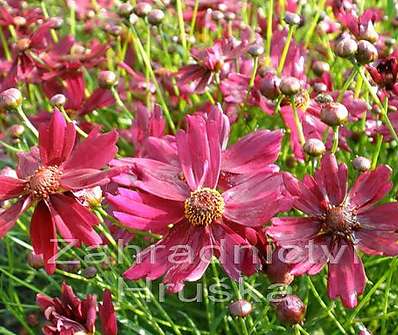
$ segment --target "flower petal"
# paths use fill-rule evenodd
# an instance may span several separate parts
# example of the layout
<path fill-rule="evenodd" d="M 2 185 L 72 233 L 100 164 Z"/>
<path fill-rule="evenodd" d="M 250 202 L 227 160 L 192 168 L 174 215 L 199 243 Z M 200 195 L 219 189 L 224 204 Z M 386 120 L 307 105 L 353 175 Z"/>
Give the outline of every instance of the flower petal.
<path fill-rule="evenodd" d="M 67 170 L 61 177 L 61 185 L 64 189 L 69 190 L 79 190 L 87 188 L 91 188 L 97 186 L 102 186 L 109 183 L 111 176 L 118 174 L 120 170 L 116 169 L 106 170 L 105 171 L 94 169 L 74 169 L 72 170 Z"/>
<path fill-rule="evenodd" d="M 366 283 L 366 276 L 362 262 L 355 252 L 353 246 L 343 242 L 336 244 L 333 253 L 336 258 L 334 262 L 329 262 L 328 279 L 328 294 L 331 299 L 341 298 L 343 305 L 348 308 L 354 308 L 357 304 L 357 296 L 363 293 Z M 340 253 L 340 257 L 336 256 Z"/>
<path fill-rule="evenodd" d="M 252 133 L 242 138 L 235 144 L 229 147 L 222 155 L 222 170 L 232 173 L 237 173 L 241 174 L 248 173 L 256 173 L 260 169 L 265 167 L 276 160 L 280 152 L 282 136 L 282 132 L 278 130 L 276 131 L 261 130 Z"/>
<path fill-rule="evenodd" d="M 102 168 L 113 159 L 117 151 L 116 143 L 118 136 L 116 130 L 105 134 L 99 134 L 98 129 L 96 129 L 90 132 L 89 136 L 76 147 L 71 156 L 64 164 L 63 167 L 65 170 L 90 168 L 95 169 L 100 169 Z"/>
<path fill-rule="evenodd" d="M 23 193 L 26 183 L 25 181 L 15 178 L 4 176 L 0 176 L 0 201 L 2 200 L 6 200 L 11 199 L 17 197 Z"/>
<path fill-rule="evenodd" d="M 59 165 L 69 157 L 75 142 L 76 131 L 73 124 L 67 123 L 61 113 L 56 108 L 52 115 L 49 123 L 41 127 L 39 134 L 39 145 L 41 161 L 47 165 Z"/>
<path fill-rule="evenodd" d="M 315 217 L 285 217 L 281 218 L 272 218 L 272 226 L 267 229 L 267 234 L 273 238 L 277 243 L 278 245 L 285 246 L 296 243 L 302 241 L 307 241 L 316 236 L 320 232 L 322 223 Z"/>
<path fill-rule="evenodd" d="M 51 204 L 54 209 L 60 216 L 67 227 L 73 235 L 74 238 L 90 246 L 96 246 L 102 243 L 101 237 L 97 234 L 93 228 L 98 222 L 96 217 L 90 210 L 83 206 L 75 199 L 71 196 L 61 194 L 51 195 L 50 200 Z"/>
<path fill-rule="evenodd" d="M 365 253 L 371 255 L 375 255 L 394 256 L 398 255 L 398 233 L 394 231 L 380 231 L 361 229 L 354 234 L 358 242 L 358 247 Z"/>
<path fill-rule="evenodd" d="M 32 245 L 35 253 L 43 255 L 45 271 L 49 274 L 54 274 L 56 267 L 55 257 L 57 253 L 58 245 L 55 224 L 47 204 L 43 201 L 39 201 L 33 214 L 30 227 L 30 236 L 32 241 Z"/>
<path fill-rule="evenodd" d="M 35 171 L 39 168 L 41 164 L 40 159 L 40 153 L 38 148 L 37 147 L 33 147 L 30 152 L 20 152 L 17 154 L 18 158 L 18 165 L 16 170 L 17 174 L 18 177 L 22 179 L 26 179 L 34 174 Z"/>
<path fill-rule="evenodd" d="M 112 302 L 112 296 L 110 290 L 106 289 L 103 295 L 103 300 L 102 304 L 99 304 L 99 316 L 100 316 L 102 335 L 117 335 L 118 331 L 116 314 Z"/>
<path fill-rule="evenodd" d="M 22 214 L 29 206 L 31 202 L 30 198 L 28 197 L 27 197 L 19 199 L 14 205 L 3 211 L 0 215 L 0 238 L 4 236 L 14 225 L 17 220 Z"/>

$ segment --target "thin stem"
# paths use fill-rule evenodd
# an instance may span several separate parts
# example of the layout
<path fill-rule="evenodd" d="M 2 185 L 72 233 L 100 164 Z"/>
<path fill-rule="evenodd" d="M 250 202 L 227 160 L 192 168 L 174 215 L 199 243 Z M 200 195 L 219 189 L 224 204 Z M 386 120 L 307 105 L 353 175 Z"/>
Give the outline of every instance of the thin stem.
<path fill-rule="evenodd" d="M 72 36 L 75 36 L 76 30 L 76 19 L 75 4 L 72 2 L 70 6 L 70 32 Z"/>
<path fill-rule="evenodd" d="M 383 314 L 386 315 L 388 311 L 389 298 L 390 292 L 391 287 L 392 277 L 396 269 L 397 264 L 398 260 L 396 257 L 391 265 L 391 266 L 387 280 L 387 286 L 385 292 L 384 303 L 383 310 Z M 382 326 L 381 335 L 385 335 L 387 332 L 386 323 L 387 325 L 387 319 L 383 319 L 382 322 Z"/>
<path fill-rule="evenodd" d="M 180 36 L 181 42 L 185 52 L 185 56 L 187 53 L 187 45 L 185 28 L 184 24 L 183 11 L 182 0 L 176 0 L 176 4 L 178 19 L 178 24 L 180 32 Z"/>
<path fill-rule="evenodd" d="M 272 31 L 273 8 L 274 6 L 273 0 L 270 0 L 268 3 L 267 22 L 266 38 L 265 53 L 265 65 L 270 65 L 271 63 L 271 56 L 270 58 L 271 51 Z"/>
<path fill-rule="evenodd" d="M 316 289 L 310 277 L 311 276 L 307 276 L 307 281 L 310 288 L 315 297 L 318 301 L 318 302 L 321 306 L 327 313 L 331 319 L 335 322 L 336 325 L 343 334 L 347 334 L 346 330 L 343 327 L 332 312 L 327 306 L 322 299 Z"/>
<path fill-rule="evenodd" d="M 332 154 L 335 154 L 337 150 L 339 142 L 339 126 L 335 126 L 333 130 L 334 130 L 333 142 L 332 151 L 331 149 Z"/>
<path fill-rule="evenodd" d="M 342 89 L 340 91 L 337 100 L 337 102 L 342 102 L 345 92 L 347 91 L 352 82 L 356 76 L 357 75 L 357 71 L 356 70 L 352 70 L 349 76 L 345 82 Z"/>
<path fill-rule="evenodd" d="M 378 159 L 380 152 L 383 140 L 383 135 L 378 134 L 377 137 L 376 147 L 373 153 L 372 159 L 372 163 L 371 167 L 373 171 L 375 169 L 377 165 Z"/>
<path fill-rule="evenodd" d="M 132 119 L 134 119 L 133 115 L 131 113 L 127 108 L 121 99 L 119 94 L 116 89 L 115 86 L 112 86 L 111 89 L 111 91 L 117 105 Z"/>
<path fill-rule="evenodd" d="M 296 26 L 289 26 L 289 29 L 286 41 L 283 49 L 278 67 L 277 72 L 278 75 L 282 75 L 281 74 L 283 70 L 286 59 L 290 45 L 292 38 L 293 35 L 296 30 Z"/>
<path fill-rule="evenodd" d="M 17 108 L 17 112 L 18 114 L 21 118 L 25 124 L 31 131 L 36 138 L 38 138 L 39 134 L 37 130 L 31 122 L 27 117 L 24 112 L 21 106 L 18 106 Z"/>
<path fill-rule="evenodd" d="M 87 138 L 88 136 L 88 134 L 81 129 L 73 120 L 71 120 L 69 116 L 66 112 L 63 106 L 60 106 L 60 110 L 64 117 L 66 121 L 73 124 L 76 130 L 82 137 Z"/>
<path fill-rule="evenodd" d="M 312 37 L 318 23 L 321 12 L 325 6 L 326 0 L 321 0 L 315 15 L 314 15 L 307 33 L 306 34 L 304 45 L 304 49 L 307 49 Z"/>
<path fill-rule="evenodd" d="M 199 4 L 200 1 L 199 0 L 195 0 L 194 6 L 191 23 L 190 30 L 190 38 L 188 42 L 188 50 L 190 47 L 190 42 L 192 39 L 193 34 L 194 34 L 196 22 L 198 12 Z"/>
<path fill-rule="evenodd" d="M 254 85 L 254 83 L 257 72 L 258 67 L 259 59 L 258 57 L 254 57 L 254 61 L 253 68 L 251 75 L 250 81 L 249 84 L 249 91 Z"/>
<path fill-rule="evenodd" d="M 0 28 L 0 37 L 2 44 L 3 49 L 5 54 L 6 60 L 10 61 L 12 59 L 9 47 L 6 39 L 2 28 Z"/>
<path fill-rule="evenodd" d="M 302 126 L 298 113 L 295 103 L 294 97 L 291 97 L 290 99 L 290 103 L 293 111 L 294 121 L 297 129 L 299 141 L 302 147 L 305 143 L 305 137 L 304 135 Z"/>

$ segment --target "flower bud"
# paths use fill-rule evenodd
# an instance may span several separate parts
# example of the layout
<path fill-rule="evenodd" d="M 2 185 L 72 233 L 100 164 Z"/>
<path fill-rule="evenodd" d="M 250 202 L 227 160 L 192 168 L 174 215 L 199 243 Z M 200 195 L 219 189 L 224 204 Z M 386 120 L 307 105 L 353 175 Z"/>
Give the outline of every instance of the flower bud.
<path fill-rule="evenodd" d="M 66 102 L 66 98 L 65 95 L 61 94 L 57 94 L 53 96 L 52 96 L 50 100 L 51 105 L 54 106 L 64 106 Z"/>
<path fill-rule="evenodd" d="M 312 66 L 312 69 L 317 76 L 321 76 L 323 73 L 328 72 L 330 71 L 330 67 L 328 63 L 321 61 L 315 61 Z"/>
<path fill-rule="evenodd" d="M 301 17 L 297 14 L 292 12 L 286 12 L 284 19 L 284 20 L 287 24 L 291 26 L 294 25 L 300 25 L 301 21 Z"/>
<path fill-rule="evenodd" d="M 211 16 L 214 21 L 219 22 L 223 20 L 224 18 L 224 13 L 218 10 L 214 10 L 213 12 L 212 10 Z"/>
<path fill-rule="evenodd" d="M 153 25 L 159 25 L 163 20 L 165 16 L 164 12 L 158 9 L 153 9 L 148 15 L 148 22 Z"/>
<path fill-rule="evenodd" d="M 82 273 L 83 276 L 88 279 L 91 279 L 95 277 L 97 273 L 97 271 L 96 267 L 92 266 L 89 266 L 83 270 Z"/>
<path fill-rule="evenodd" d="M 129 18 L 129 23 L 133 26 L 138 22 L 139 18 L 136 14 L 134 14 L 134 13 L 130 15 Z"/>
<path fill-rule="evenodd" d="M 280 83 L 280 89 L 283 94 L 287 96 L 292 96 L 296 94 L 300 91 L 301 87 L 300 81 L 296 78 L 292 77 L 285 77 L 287 78 L 283 78 Z"/>
<path fill-rule="evenodd" d="M 25 26 L 27 22 L 25 18 L 21 16 L 17 16 L 13 18 L 13 22 L 15 26 Z"/>
<path fill-rule="evenodd" d="M 66 272 L 72 273 L 76 273 L 80 270 L 81 266 L 80 261 L 78 260 L 73 260 L 57 265 L 58 268 Z"/>
<path fill-rule="evenodd" d="M 359 335 L 372 335 L 372 334 L 368 329 L 363 326 L 361 326 L 359 331 L 358 334 Z"/>
<path fill-rule="evenodd" d="M 248 53 L 253 57 L 257 57 L 263 54 L 264 52 L 264 47 L 260 45 L 256 44 L 252 45 L 248 48 Z"/>
<path fill-rule="evenodd" d="M 375 29 L 373 22 L 370 20 L 369 20 L 367 25 L 360 25 L 359 39 L 364 40 L 366 40 L 372 43 L 375 43 L 378 39 L 379 36 Z"/>
<path fill-rule="evenodd" d="M 335 102 L 329 102 L 331 103 L 324 104 L 321 109 L 320 114 L 320 119 L 325 123 L 330 126 L 337 126 L 341 125 L 347 120 L 348 116 L 348 110 L 343 104 Z"/>
<path fill-rule="evenodd" d="M 333 102 L 333 98 L 330 95 L 326 94 L 319 94 L 315 97 L 315 101 L 320 104 L 324 104 Z"/>
<path fill-rule="evenodd" d="M 16 125 L 12 125 L 9 129 L 9 133 L 11 137 L 17 139 L 15 138 L 20 138 L 23 134 L 25 130 L 25 128 L 24 126 L 19 124 L 14 124 Z"/>
<path fill-rule="evenodd" d="M 30 39 L 26 38 L 20 38 L 22 39 L 18 39 L 18 41 L 16 43 L 16 48 L 18 52 L 22 52 L 27 50 L 30 46 L 31 42 Z"/>
<path fill-rule="evenodd" d="M 358 48 L 356 56 L 357 61 L 361 64 L 366 64 L 370 63 L 374 61 L 378 58 L 378 52 L 376 48 L 373 44 L 366 40 L 362 40 L 358 42 Z"/>
<path fill-rule="evenodd" d="M 56 30 L 61 28 L 63 25 L 64 21 L 62 17 L 60 17 L 56 16 L 58 17 L 53 17 L 50 19 L 53 25 L 52 24 L 52 28 Z"/>
<path fill-rule="evenodd" d="M 358 47 L 357 42 L 351 38 L 349 37 L 345 37 L 336 44 L 335 48 L 335 52 L 337 56 L 344 58 L 348 58 L 356 54 Z"/>
<path fill-rule="evenodd" d="M 134 9 L 135 14 L 140 17 L 142 18 L 147 16 L 152 9 L 152 6 L 148 3 L 143 2 L 138 4 L 137 4 Z"/>
<path fill-rule="evenodd" d="M 10 88 L 0 93 L 0 109 L 10 110 L 15 109 L 21 106 L 22 102 L 22 95 L 20 91 L 18 89 L 14 88 Z"/>
<path fill-rule="evenodd" d="M 283 262 L 279 257 L 279 249 L 275 249 L 272 255 L 271 263 L 266 265 L 265 272 L 271 283 L 275 283 L 288 285 L 291 284 L 294 279 L 294 275 L 290 273 L 291 268 L 291 264 Z"/>
<path fill-rule="evenodd" d="M 320 140 L 315 138 L 311 138 L 306 141 L 303 147 L 304 151 L 305 152 L 309 155 L 314 157 L 321 156 L 326 150 L 324 143 Z"/>
<path fill-rule="evenodd" d="M 225 12 L 225 17 L 226 21 L 230 21 L 228 22 L 235 20 L 236 18 L 236 14 L 232 12 L 227 12 L 226 14 Z"/>
<path fill-rule="evenodd" d="M 37 270 L 38 269 L 43 268 L 44 264 L 43 256 L 41 255 L 36 254 L 32 252 L 28 254 L 27 261 L 28 265 Z"/>
<path fill-rule="evenodd" d="M 291 325 L 297 324 L 303 321 L 305 315 L 306 307 L 305 305 L 299 297 L 295 295 L 287 295 L 282 298 L 274 302 L 273 303 L 278 317 L 281 322 L 286 324 Z"/>
<path fill-rule="evenodd" d="M 132 5 L 128 2 L 124 3 L 121 3 L 118 8 L 118 15 L 122 17 L 127 18 L 130 16 L 134 9 Z"/>
<path fill-rule="evenodd" d="M 273 74 L 269 72 L 265 74 L 264 78 L 261 79 L 260 84 L 260 88 L 259 88 L 262 94 L 267 98 L 271 100 L 273 100 L 277 98 L 281 93 L 280 88 L 280 82 L 281 82 L 280 78 Z"/>
<path fill-rule="evenodd" d="M 29 325 L 33 327 L 35 327 L 39 325 L 39 319 L 37 314 L 35 313 L 31 313 L 27 315 L 26 320 Z"/>
<path fill-rule="evenodd" d="M 327 92 L 328 88 L 327 85 L 321 82 L 317 82 L 313 84 L 313 88 L 316 93 L 318 93 Z"/>
<path fill-rule="evenodd" d="M 103 88 L 110 88 L 116 85 L 117 85 L 118 81 L 117 77 L 115 73 L 111 71 L 101 71 L 98 76 L 98 82 L 100 87 Z"/>
<path fill-rule="evenodd" d="M 251 314 L 253 308 L 251 303 L 245 300 L 241 299 L 234 302 L 229 305 L 229 308 L 231 315 L 238 317 L 245 317 Z"/>
<path fill-rule="evenodd" d="M 357 156 L 352 162 L 353 167 L 358 171 L 363 172 L 368 171 L 371 167 L 371 162 L 368 158 L 360 156 Z"/>

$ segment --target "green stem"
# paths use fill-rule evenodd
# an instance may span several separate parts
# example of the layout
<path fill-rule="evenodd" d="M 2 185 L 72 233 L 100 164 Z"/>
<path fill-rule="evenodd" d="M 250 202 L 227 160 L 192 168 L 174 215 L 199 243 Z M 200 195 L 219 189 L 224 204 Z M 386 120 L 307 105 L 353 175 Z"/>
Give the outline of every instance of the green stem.
<path fill-rule="evenodd" d="M 126 115 L 132 119 L 134 119 L 133 115 L 131 113 L 127 108 L 121 99 L 119 94 L 116 89 L 115 86 L 112 86 L 111 89 L 111 91 L 117 105 L 123 110 Z"/>
<path fill-rule="evenodd" d="M 391 266 L 387 280 L 387 286 L 385 292 L 384 303 L 383 310 L 383 314 L 386 315 L 388 311 L 389 298 L 391 286 L 392 278 L 397 266 L 398 258 L 395 258 L 392 263 Z M 387 332 L 386 323 L 387 325 L 387 319 L 383 319 L 382 322 L 382 326 L 381 335 L 385 335 Z"/>
<path fill-rule="evenodd" d="M 88 134 L 81 129 L 73 120 L 71 120 L 69 116 L 66 112 L 63 106 L 59 106 L 60 110 L 64 117 L 66 121 L 73 124 L 76 130 L 82 137 L 87 138 L 88 136 Z"/>
<path fill-rule="evenodd" d="M 190 30 L 190 38 L 188 42 L 188 50 L 190 47 L 190 42 L 192 39 L 195 29 L 196 21 L 198 12 L 199 4 L 200 1 L 199 0 L 195 0 L 194 6 L 191 23 Z"/>
<path fill-rule="evenodd" d="M 187 45 L 185 29 L 184 25 L 183 12 L 182 0 L 176 0 L 176 4 L 178 19 L 178 24 L 180 32 L 180 36 L 181 42 L 185 52 L 185 55 L 187 55 Z"/>
<path fill-rule="evenodd" d="M 373 153 L 372 159 L 372 163 L 371 167 L 373 171 L 375 169 L 377 165 L 378 159 L 380 153 L 383 140 L 383 135 L 378 134 L 377 137 L 376 147 L 374 152 Z"/>
<path fill-rule="evenodd" d="M 332 312 L 327 306 L 322 299 L 316 289 L 310 277 L 311 276 L 307 276 L 307 281 L 309 286 L 311 290 L 318 302 L 321 306 L 326 312 L 329 316 L 335 323 L 337 327 L 338 327 L 342 334 L 347 334 L 346 330 L 343 327 L 336 317 Z"/>
<path fill-rule="evenodd" d="M 36 138 L 38 138 L 39 134 L 37 130 L 31 122 L 27 117 L 24 112 L 21 106 L 20 105 L 17 109 L 17 112 L 18 114 L 21 118 L 25 124 L 31 131 Z"/>
<path fill-rule="evenodd" d="M 302 147 L 305 143 L 305 137 L 304 135 L 302 126 L 298 113 L 295 103 L 294 97 L 291 97 L 290 99 L 290 103 L 293 111 L 294 121 L 297 129 L 299 141 Z"/>
<path fill-rule="evenodd" d="M 306 33 L 304 45 L 304 49 L 308 49 L 308 46 L 310 42 L 317 25 L 319 20 L 320 15 L 325 6 L 326 0 L 321 0 L 315 15 L 314 15 L 307 33 Z"/>
<path fill-rule="evenodd" d="M 337 150 L 339 142 L 339 126 L 335 126 L 333 130 L 334 130 L 333 142 L 332 151 L 331 149 L 332 154 L 335 154 Z"/>
<path fill-rule="evenodd" d="M 274 6 L 273 0 L 270 0 L 268 3 L 267 22 L 266 38 L 265 53 L 265 65 L 270 65 L 271 63 L 271 56 L 270 58 L 271 51 L 272 31 L 273 8 Z"/>
<path fill-rule="evenodd" d="M 12 59 L 9 47 L 6 39 L 2 28 L 0 28 L 0 37 L 2 44 L 3 49 L 5 54 L 6 60 L 10 61 Z"/>
<path fill-rule="evenodd" d="M 293 35 L 296 30 L 296 26 L 289 26 L 289 29 L 287 37 L 281 56 L 277 71 L 277 74 L 280 76 L 283 70 L 286 59 L 290 45 L 292 38 Z"/>
<path fill-rule="evenodd" d="M 352 70 L 349 76 L 345 82 L 342 89 L 340 91 L 337 100 L 338 102 L 342 102 L 345 92 L 346 92 L 357 74 L 357 72 L 356 70 Z"/>
<path fill-rule="evenodd" d="M 76 17 L 75 6 L 73 3 L 70 7 L 70 32 L 72 36 L 75 36 L 76 30 Z"/>
<path fill-rule="evenodd" d="M 249 92 L 254 85 L 255 78 L 257 73 L 259 59 L 258 57 L 254 57 L 254 61 L 253 68 L 249 84 Z"/>

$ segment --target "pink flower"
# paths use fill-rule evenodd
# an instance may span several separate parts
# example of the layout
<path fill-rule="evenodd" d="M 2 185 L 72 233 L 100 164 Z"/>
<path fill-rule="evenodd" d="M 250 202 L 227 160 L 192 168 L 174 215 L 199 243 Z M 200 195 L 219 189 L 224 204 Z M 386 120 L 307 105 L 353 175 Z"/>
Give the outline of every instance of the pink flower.
<path fill-rule="evenodd" d="M 36 298 L 36 302 L 42 310 L 47 321 L 46 325 L 42 329 L 44 335 L 63 335 L 86 334 L 94 334 L 95 330 L 95 324 L 97 316 L 97 298 L 93 295 L 88 294 L 84 300 L 80 300 L 75 294 L 69 285 L 63 283 L 61 287 L 61 297 L 51 298 L 42 294 L 38 294 Z M 99 305 L 99 313 L 102 326 L 102 335 L 117 335 L 117 322 L 115 313 L 112 302 L 111 293 L 108 289 L 104 291 L 103 303 Z"/>
<path fill-rule="evenodd" d="M 49 123 L 41 127 L 39 134 L 39 148 L 34 147 L 30 153 L 23 153 L 19 155 L 19 164 L 17 168 L 17 178 L 0 176 L 0 200 L 17 199 L 16 203 L 0 214 L 0 237 L 4 236 L 13 226 L 20 215 L 31 206 L 35 206 L 30 227 L 30 234 L 35 254 L 43 254 L 46 271 L 50 274 L 55 271 L 55 263 L 53 259 L 57 252 L 57 230 L 65 240 L 73 239 L 92 246 L 101 244 L 101 237 L 92 229 L 97 223 L 97 218 L 90 210 L 79 203 L 73 192 L 108 183 L 111 175 L 109 170 L 101 170 L 114 156 L 117 150 L 116 144 L 117 138 L 116 131 L 101 135 L 97 130 L 93 130 L 85 140 L 75 146 L 76 131 L 72 123 L 66 123 L 61 113 L 55 110 Z"/>
<path fill-rule="evenodd" d="M 114 208 L 114 216 L 127 227 L 161 233 L 165 235 L 158 243 L 147 248 L 138 255 L 136 264 L 126 271 L 125 277 L 132 280 L 147 278 L 151 280 L 164 276 L 163 281 L 171 291 L 180 291 L 183 287 L 184 281 L 194 281 L 201 278 L 209 264 L 213 255 L 218 257 L 226 273 L 232 278 L 237 280 L 242 274 L 249 275 L 255 272 L 260 262 L 254 257 L 254 251 L 246 236 L 239 234 L 235 226 L 252 230 L 263 225 L 276 213 L 291 204 L 284 193 L 281 175 L 267 168 L 267 160 L 259 154 L 265 150 L 256 134 L 251 134 L 243 141 L 222 152 L 224 137 L 223 123 L 215 117 L 206 118 L 200 115 L 187 116 L 187 131 L 180 130 L 176 135 L 177 161 L 173 164 L 168 162 L 145 158 L 130 159 L 129 163 L 133 165 L 136 180 L 131 183 L 138 190 L 134 191 L 124 188 L 119 188 L 119 195 L 109 195 L 108 199 Z M 240 171 L 239 182 L 223 192 L 219 189 L 221 168 L 234 174 Z M 280 145 L 280 142 L 272 145 L 271 152 Z"/>
<path fill-rule="evenodd" d="M 319 273 L 326 264 L 328 264 L 328 294 L 331 299 L 340 297 L 344 305 L 349 308 L 357 306 L 357 296 L 363 293 L 366 281 L 365 271 L 362 263 L 357 254 L 357 249 L 369 255 L 377 255 L 394 256 L 398 254 L 397 234 L 398 224 L 396 220 L 398 213 L 398 203 L 394 202 L 376 205 L 390 190 L 392 186 L 390 179 L 391 169 L 383 165 L 372 171 L 361 174 L 351 189 L 347 192 L 347 165 L 338 163 L 333 155 L 325 155 L 322 160 L 320 168 L 316 171 L 314 176 L 305 176 L 303 180 L 299 181 L 290 175 L 285 175 L 285 184 L 288 190 L 295 199 L 293 207 L 309 215 L 305 217 L 288 217 L 272 219 L 272 226 L 268 229 L 268 233 L 279 246 L 288 250 L 285 257 L 285 262 L 294 263 L 291 273 L 295 275 L 307 274 L 312 275 Z"/>

